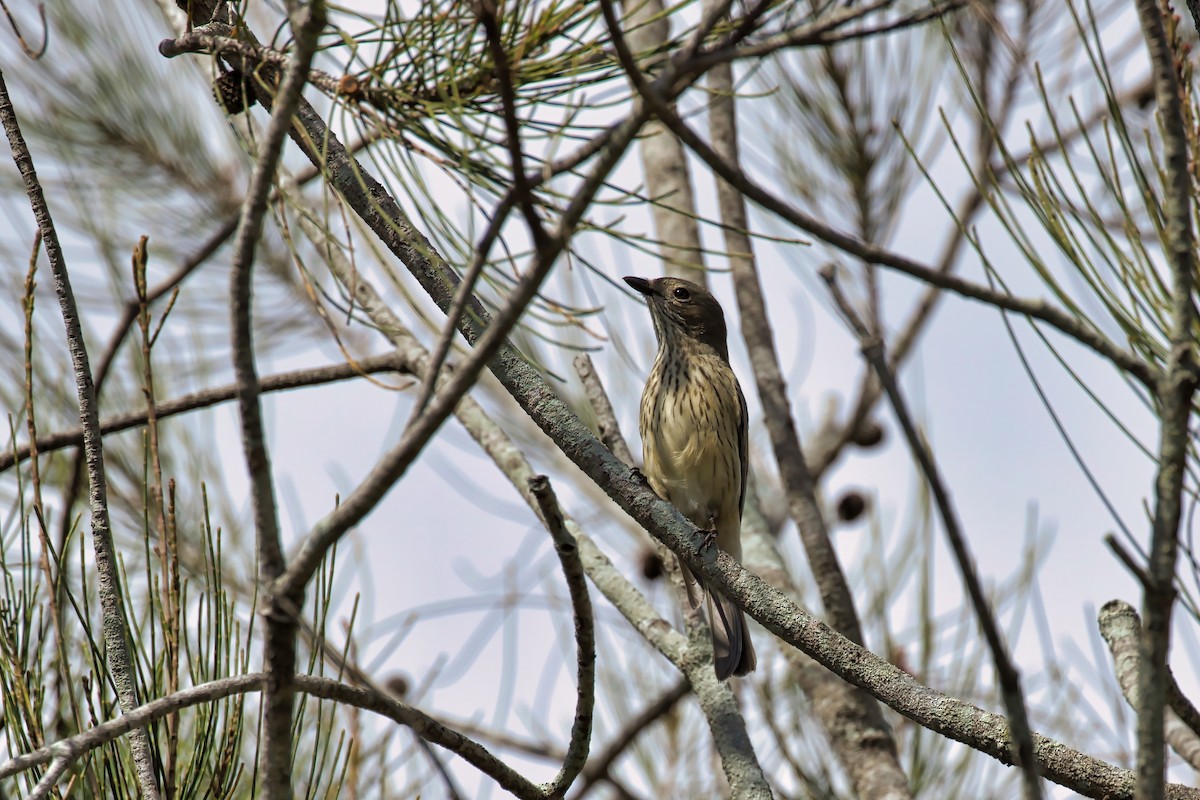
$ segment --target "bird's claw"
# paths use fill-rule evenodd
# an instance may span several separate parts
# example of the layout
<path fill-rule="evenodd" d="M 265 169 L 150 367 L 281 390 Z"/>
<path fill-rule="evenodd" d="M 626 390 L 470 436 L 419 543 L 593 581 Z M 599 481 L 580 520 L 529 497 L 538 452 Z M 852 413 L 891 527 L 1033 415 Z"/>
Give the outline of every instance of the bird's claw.
<path fill-rule="evenodd" d="M 710 549 L 715 543 L 717 539 L 718 533 L 715 527 L 700 531 L 703 535 L 700 547 L 700 552 L 703 553 Z"/>
<path fill-rule="evenodd" d="M 635 466 L 636 467 L 631 467 L 630 475 L 633 480 L 638 483 L 644 485 L 648 484 L 648 481 L 641 469 Z"/>

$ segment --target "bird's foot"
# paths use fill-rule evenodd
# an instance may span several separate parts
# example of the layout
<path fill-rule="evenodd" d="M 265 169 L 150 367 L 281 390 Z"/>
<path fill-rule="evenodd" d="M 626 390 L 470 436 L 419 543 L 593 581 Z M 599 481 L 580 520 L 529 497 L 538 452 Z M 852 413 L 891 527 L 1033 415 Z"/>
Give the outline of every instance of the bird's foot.
<path fill-rule="evenodd" d="M 642 485 L 648 484 L 648 480 L 640 468 L 635 466 L 631 467 L 630 474 L 631 478 L 636 482 Z"/>
<path fill-rule="evenodd" d="M 701 553 L 705 552 L 713 546 L 717 539 L 718 534 L 715 513 L 710 513 L 708 519 L 708 528 L 702 531 L 703 538 L 700 550 Z"/>

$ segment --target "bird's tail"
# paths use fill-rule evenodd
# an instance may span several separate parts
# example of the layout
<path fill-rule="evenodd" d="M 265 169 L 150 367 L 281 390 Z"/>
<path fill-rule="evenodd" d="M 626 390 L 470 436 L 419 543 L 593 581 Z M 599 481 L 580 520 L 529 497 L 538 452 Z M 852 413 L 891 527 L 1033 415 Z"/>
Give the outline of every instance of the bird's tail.
<path fill-rule="evenodd" d="M 710 588 L 706 593 L 706 608 L 712 633 L 716 677 L 722 681 L 731 676 L 744 676 L 756 668 L 756 656 L 742 610 L 731 601 Z"/>
<path fill-rule="evenodd" d="M 705 593 L 703 587 L 688 567 L 680 559 L 679 564 L 689 604 L 692 609 L 698 609 Z M 711 619 L 711 607 L 708 613 Z"/>

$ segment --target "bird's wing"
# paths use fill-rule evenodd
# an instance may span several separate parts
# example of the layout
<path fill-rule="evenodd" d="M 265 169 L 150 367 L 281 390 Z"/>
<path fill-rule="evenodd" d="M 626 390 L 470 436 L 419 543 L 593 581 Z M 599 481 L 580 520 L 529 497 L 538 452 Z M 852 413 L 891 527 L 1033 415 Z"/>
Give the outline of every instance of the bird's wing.
<path fill-rule="evenodd" d="M 748 482 L 748 413 L 746 401 L 735 375 L 734 380 L 739 406 L 739 417 L 737 429 L 737 435 L 740 463 L 741 480 L 739 502 L 739 515 L 744 512 L 744 505 Z"/>

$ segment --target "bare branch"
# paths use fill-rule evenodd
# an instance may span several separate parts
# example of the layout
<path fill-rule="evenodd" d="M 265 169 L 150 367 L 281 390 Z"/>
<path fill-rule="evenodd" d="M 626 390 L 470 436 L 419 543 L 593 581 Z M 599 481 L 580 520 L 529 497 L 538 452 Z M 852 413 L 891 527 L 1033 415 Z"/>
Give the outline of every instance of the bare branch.
<path fill-rule="evenodd" d="M 269 679 L 264 673 L 223 678 L 188 688 L 133 709 L 119 717 L 69 738 L 12 759 L 0 765 L 0 780 L 42 764 L 53 763 L 57 772 L 48 784 L 47 791 L 71 763 L 87 753 L 125 735 L 141 730 L 156 720 L 189 707 L 235 695 L 264 691 Z M 414 708 L 370 688 L 355 687 L 319 676 L 295 675 L 294 682 L 296 691 L 371 711 L 412 729 L 418 736 L 459 756 L 517 797 L 538 800 L 547 797 L 546 792 L 520 775 L 479 745 Z"/>

